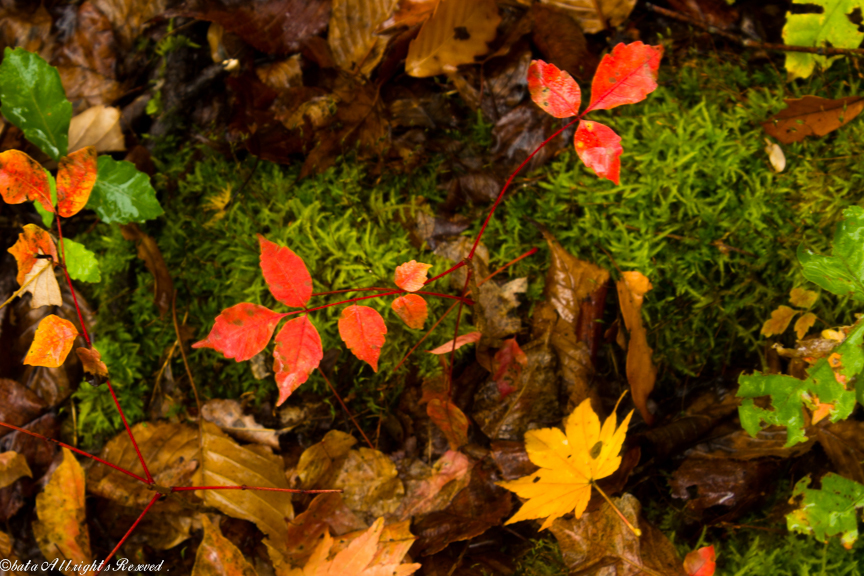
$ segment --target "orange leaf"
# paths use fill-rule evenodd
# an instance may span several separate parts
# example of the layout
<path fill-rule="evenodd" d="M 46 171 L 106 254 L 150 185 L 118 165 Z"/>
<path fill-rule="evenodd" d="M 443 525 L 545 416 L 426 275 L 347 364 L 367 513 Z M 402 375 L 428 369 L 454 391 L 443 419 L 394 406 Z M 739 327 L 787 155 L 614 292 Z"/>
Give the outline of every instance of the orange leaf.
<path fill-rule="evenodd" d="M 240 303 L 222 311 L 216 320 L 213 328 L 206 339 L 193 344 L 192 348 L 211 348 L 220 352 L 227 358 L 235 358 L 237 362 L 248 360 L 263 350 L 272 336 L 276 326 L 281 319 L 287 315 L 274 312 L 263 306 L 250 303 Z"/>
<path fill-rule="evenodd" d="M 427 414 L 432 422 L 439 428 L 448 441 L 451 450 L 457 450 L 468 442 L 468 433 L 469 423 L 467 418 L 463 412 L 457 406 L 447 399 L 440 399 L 436 398 L 429 401 L 427 405 Z"/>
<path fill-rule="evenodd" d="M 99 376 L 108 376 L 108 371 L 107 366 L 102 362 L 100 353 L 94 348 L 79 347 L 76 350 L 77 355 L 81 361 L 84 371 Z"/>
<path fill-rule="evenodd" d="M 17 150 L 8 150 L 0 154 L 0 194 L 8 204 L 18 204 L 28 200 L 38 201 L 46 211 L 53 213 L 54 209 L 51 197 L 48 176 L 39 163 L 26 154 Z"/>
<path fill-rule="evenodd" d="M 95 183 L 97 175 L 97 153 L 95 147 L 87 146 L 60 159 L 57 174 L 57 186 L 58 212 L 63 217 L 70 217 L 76 214 L 86 205 Z"/>
<path fill-rule="evenodd" d="M 258 238 L 261 250 L 260 263 L 263 275 L 271 292 L 277 300 L 291 307 L 304 307 L 312 294 L 312 280 L 303 260 L 289 248 L 281 247 L 258 234 Z"/>
<path fill-rule="evenodd" d="M 652 349 L 648 346 L 646 331 L 642 323 L 641 312 L 644 294 L 653 289 L 649 279 L 637 271 L 622 272 L 623 278 L 616 283 L 622 315 L 630 337 L 626 362 L 626 372 L 634 402 L 648 425 L 653 422 L 653 417 L 647 408 L 647 399 L 655 384 L 657 371 L 652 361 Z"/>
<path fill-rule="evenodd" d="M 413 260 L 398 266 L 395 271 L 395 282 L 397 286 L 409 292 L 415 292 L 423 287 L 427 278 L 427 272 L 432 266 L 428 264 L 420 263 Z"/>
<path fill-rule="evenodd" d="M 71 322 L 52 314 L 47 316 L 40 322 L 31 345 L 23 362 L 28 365 L 55 368 L 62 365 L 72 348 L 74 341 L 78 334 L 77 330 Z"/>
<path fill-rule="evenodd" d="M 422 328 L 428 315 L 428 310 L 426 302 L 421 296 L 414 294 L 410 294 L 396 298 L 392 304 L 392 308 L 396 313 L 406 324 L 409 328 L 418 329 Z"/>
<path fill-rule="evenodd" d="M 426 351 L 429 353 L 438 355 L 450 353 L 453 350 L 458 349 L 467 344 L 478 342 L 482 336 L 482 332 L 472 332 L 458 336 L 455 340 L 451 340 L 432 350 Z"/>
<path fill-rule="evenodd" d="M 298 387 L 308 380 L 309 375 L 319 364 L 323 356 L 323 351 L 320 336 L 308 317 L 305 315 L 287 322 L 276 336 L 276 346 L 274 352 L 274 370 L 280 393 L 277 406 L 281 405 Z"/>
<path fill-rule="evenodd" d="M 338 327 L 340 336 L 347 346 L 358 359 L 365 361 L 377 372 L 380 350 L 384 343 L 387 330 L 383 320 L 379 313 L 370 307 L 354 304 L 344 309 L 338 322 Z"/>
<path fill-rule="evenodd" d="M 246 559 L 241 551 L 227 538 L 223 536 L 218 526 L 214 526 L 206 515 L 201 514 L 204 535 L 196 553 L 195 563 L 192 570 L 192 576 L 257 576 L 257 572 Z"/>
<path fill-rule="evenodd" d="M 581 91 L 579 86 L 567 71 L 563 71 L 553 64 L 547 63 L 542 60 L 534 60 L 529 66 L 527 78 L 528 87 L 533 101 L 545 111 L 556 118 L 565 118 L 578 115 L 581 104 Z"/>
<path fill-rule="evenodd" d="M 694 550 L 687 554 L 683 562 L 684 568 L 688 576 L 713 576 L 716 565 L 715 551 L 713 545 Z"/>
<path fill-rule="evenodd" d="M 23 227 L 24 232 L 20 234 L 18 241 L 7 251 L 15 257 L 18 267 L 17 280 L 20 286 L 24 284 L 26 275 L 30 272 L 37 260 L 37 255 L 51 255 L 54 262 L 60 261 L 54 244 L 48 232 L 33 224 L 28 224 Z"/>
<path fill-rule="evenodd" d="M 764 323 L 760 333 L 767 337 L 783 333 L 787 328 L 791 319 L 799 312 L 783 304 L 771 313 L 771 318 Z"/>
<path fill-rule="evenodd" d="M 602 123 L 589 121 L 580 121 L 574 136 L 574 146 L 579 157 L 585 165 L 593 170 L 598 177 L 608 179 L 618 185 L 620 180 L 620 157 L 623 151 L 620 136 L 610 128 Z"/>
<path fill-rule="evenodd" d="M 653 47 L 638 41 L 630 44 L 620 43 L 614 47 L 612 53 L 604 56 L 599 65 L 592 81 L 592 94 L 586 113 L 593 110 L 610 109 L 621 105 L 637 103 L 657 88 L 656 77 L 663 51 L 662 46 Z"/>

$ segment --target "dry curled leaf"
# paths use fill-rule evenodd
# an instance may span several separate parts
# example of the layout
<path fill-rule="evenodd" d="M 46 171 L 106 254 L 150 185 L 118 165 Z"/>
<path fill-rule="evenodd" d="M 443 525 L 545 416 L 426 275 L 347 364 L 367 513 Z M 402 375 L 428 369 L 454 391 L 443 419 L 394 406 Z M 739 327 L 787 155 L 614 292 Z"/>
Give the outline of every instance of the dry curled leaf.
<path fill-rule="evenodd" d="M 647 277 L 636 271 L 622 272 L 622 280 L 617 281 L 617 287 L 622 315 L 630 337 L 627 352 L 626 372 L 634 403 L 645 421 L 650 425 L 653 421 L 653 415 L 647 410 L 647 399 L 655 385 L 657 370 L 652 361 L 652 351 L 647 342 L 647 333 L 642 322 L 641 311 L 644 294 L 651 290 L 652 286 Z"/>
<path fill-rule="evenodd" d="M 389 37 L 380 35 L 376 31 L 392 12 L 396 4 L 396 0 L 333 0 L 328 35 L 328 42 L 337 65 L 344 70 L 369 76 L 383 56 Z"/>
<path fill-rule="evenodd" d="M 801 141 L 808 136 L 821 137 L 839 128 L 854 119 L 864 108 L 864 97 L 855 96 L 833 100 L 809 95 L 796 99 L 784 99 L 787 107 L 770 118 L 762 124 L 765 131 L 770 135 L 785 144 Z"/>
<path fill-rule="evenodd" d="M 95 347 L 92 348 L 80 347 L 75 350 L 81 362 L 83 369 L 88 373 L 98 376 L 104 377 L 108 375 L 108 370 L 106 365 L 101 360 L 101 355 Z"/>

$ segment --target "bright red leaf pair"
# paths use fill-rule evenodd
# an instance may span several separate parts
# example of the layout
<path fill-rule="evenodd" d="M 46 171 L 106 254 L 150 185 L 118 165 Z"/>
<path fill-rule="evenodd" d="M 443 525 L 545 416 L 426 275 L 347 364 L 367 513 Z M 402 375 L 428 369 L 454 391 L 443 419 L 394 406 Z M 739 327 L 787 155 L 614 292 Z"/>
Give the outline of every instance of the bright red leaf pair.
<path fill-rule="evenodd" d="M 50 175 L 33 159 L 27 154 L 17 150 L 8 150 L 0 154 L 0 194 L 8 204 L 17 204 L 28 200 L 37 201 L 47 212 L 55 213 L 51 195 Z M 97 153 L 94 147 L 90 146 L 72 153 L 60 159 L 56 178 L 57 212 L 63 217 L 70 217 L 79 212 L 87 203 L 97 177 Z"/>
<path fill-rule="evenodd" d="M 528 73 L 528 84 L 532 99 L 548 113 L 558 118 L 578 116 L 580 120 L 574 139 L 574 146 L 581 160 L 600 177 L 609 179 L 618 185 L 620 177 L 621 138 L 610 128 L 601 123 L 581 120 L 584 115 L 592 111 L 612 108 L 641 101 L 657 87 L 656 78 L 663 51 L 662 46 L 651 47 L 640 42 L 629 44 L 619 44 L 601 60 L 592 82 L 591 100 L 585 111 L 580 116 L 581 98 L 581 89 L 569 73 L 541 60 L 532 61 Z"/>

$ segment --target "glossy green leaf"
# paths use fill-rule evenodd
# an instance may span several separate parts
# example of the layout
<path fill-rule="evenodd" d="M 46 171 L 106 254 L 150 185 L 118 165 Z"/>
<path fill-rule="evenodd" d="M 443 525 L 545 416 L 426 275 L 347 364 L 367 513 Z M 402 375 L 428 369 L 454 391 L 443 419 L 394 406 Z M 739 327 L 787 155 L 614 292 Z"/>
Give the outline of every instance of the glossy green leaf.
<path fill-rule="evenodd" d="M 864 303 L 864 209 L 858 206 L 853 206 L 843 211 L 843 218 L 837 225 L 831 256 L 817 254 L 802 246 L 798 248 L 798 258 L 803 267 L 803 273 L 806 278 L 832 293 L 843 296 L 849 296 Z"/>
<path fill-rule="evenodd" d="M 788 14 L 786 24 L 783 30 L 784 43 L 788 45 L 811 47 L 820 47 L 829 46 L 841 48 L 857 48 L 861 43 L 864 36 L 856 22 L 850 17 L 864 9 L 864 0 L 793 0 L 794 4 L 816 5 L 822 8 L 821 13 Z M 825 69 L 839 56 L 828 57 L 815 54 L 799 52 L 786 52 L 786 67 L 791 79 L 798 77 L 806 78 L 811 75 L 816 64 Z"/>
<path fill-rule="evenodd" d="M 54 213 L 48 211 L 42 206 L 40 202 L 33 202 L 34 207 L 41 218 L 45 227 L 50 229 L 53 223 L 54 217 Z M 49 171 L 45 170 L 48 180 L 52 202 L 55 207 L 57 204 L 57 198 L 56 181 Z"/>
<path fill-rule="evenodd" d="M 811 534 L 824 542 L 831 536 L 840 535 L 843 546 L 850 549 L 858 537 L 857 509 L 864 506 L 864 485 L 830 472 L 822 478 L 820 490 L 808 488 L 810 481 L 809 477 L 801 479 L 794 488 L 793 497 L 803 496 L 800 507 L 786 516 L 788 530 L 796 532 Z"/>
<path fill-rule="evenodd" d="M 67 271 L 72 279 L 77 280 L 94 283 L 101 281 L 101 276 L 99 263 L 94 253 L 87 249 L 84 245 L 69 239 L 64 239 L 63 246 L 64 246 Z"/>
<path fill-rule="evenodd" d="M 58 160 L 67 153 L 69 126 L 72 114 L 72 105 L 67 99 L 57 70 L 36 54 L 27 51 L 22 48 L 11 49 L 7 47 L 4 52 L 3 62 L 0 66 L 0 112 L 12 123 L 22 130 L 26 138 L 53 159 Z"/>
<path fill-rule="evenodd" d="M 156 198 L 155 192 L 147 175 L 139 171 L 132 163 L 125 161 L 116 161 L 108 156 L 100 156 L 98 160 L 98 172 L 97 179 L 86 207 L 95 210 L 102 221 L 106 223 L 118 223 L 141 222 L 158 217 L 163 211 Z"/>
<path fill-rule="evenodd" d="M 855 390 L 848 390 L 846 385 L 864 370 L 864 352 L 861 347 L 864 336 L 864 322 L 859 321 L 850 332 L 843 343 L 837 347 L 832 355 L 839 365 L 834 369 L 824 357 L 807 371 L 807 378 L 802 380 L 786 375 L 768 375 L 757 372 L 751 375 L 742 375 L 739 379 L 738 397 L 744 398 L 738 412 L 743 428 L 754 437 L 759 431 L 762 423 L 787 427 L 787 447 L 805 441 L 803 406 L 814 407 L 816 402 L 834 405 L 829 414 L 832 422 L 847 418 L 855 408 L 856 396 Z M 755 406 L 752 398 L 771 396 L 771 409 L 765 409 Z"/>

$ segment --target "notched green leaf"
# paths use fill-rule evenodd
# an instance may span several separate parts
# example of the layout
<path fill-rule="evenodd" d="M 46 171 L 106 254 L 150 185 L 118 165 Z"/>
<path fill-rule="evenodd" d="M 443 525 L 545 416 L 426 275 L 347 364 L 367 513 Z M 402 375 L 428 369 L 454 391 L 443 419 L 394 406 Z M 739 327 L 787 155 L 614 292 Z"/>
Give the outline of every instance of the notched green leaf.
<path fill-rule="evenodd" d="M 822 488 L 817 490 L 809 488 L 810 477 L 801 479 L 794 488 L 793 497 L 803 496 L 800 507 L 786 516 L 789 531 L 811 534 L 824 542 L 830 537 L 839 535 L 843 546 L 849 550 L 858 538 L 857 508 L 864 507 L 864 485 L 858 483 L 833 473 L 829 473 L 821 479 Z"/>
<path fill-rule="evenodd" d="M 148 176 L 138 170 L 132 163 L 125 161 L 116 161 L 108 156 L 99 156 L 97 179 L 86 208 L 95 210 L 102 222 L 127 224 L 131 222 L 143 222 L 164 214 Z"/>
<path fill-rule="evenodd" d="M 803 246 L 799 246 L 797 256 L 803 267 L 803 274 L 809 280 L 832 293 L 843 296 L 849 296 L 860 302 L 864 302 L 864 208 L 853 206 L 843 211 L 843 218 L 837 225 L 831 256 L 817 254 Z"/>

